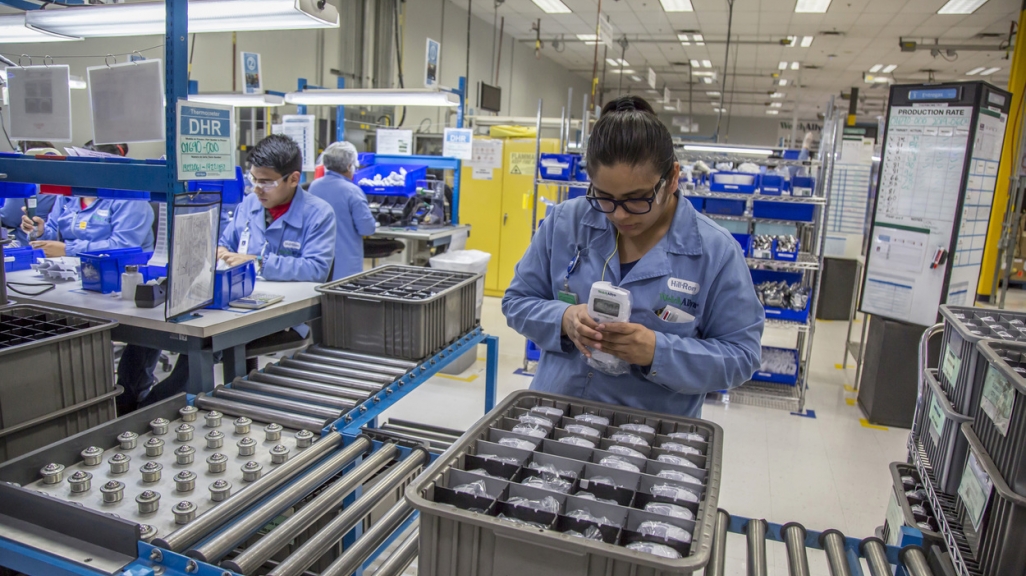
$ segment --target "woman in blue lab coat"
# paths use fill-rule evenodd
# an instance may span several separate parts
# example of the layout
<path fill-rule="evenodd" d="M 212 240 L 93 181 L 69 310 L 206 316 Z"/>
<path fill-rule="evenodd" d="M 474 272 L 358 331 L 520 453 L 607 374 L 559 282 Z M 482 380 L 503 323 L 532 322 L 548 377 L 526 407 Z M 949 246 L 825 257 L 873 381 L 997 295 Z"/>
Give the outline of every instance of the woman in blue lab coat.
<path fill-rule="evenodd" d="M 54 203 L 58 196 L 51 194 L 37 194 L 29 198 L 11 198 L 6 200 L 0 199 L 0 224 L 5 227 L 14 229 L 14 236 L 20 246 L 29 246 L 28 236 L 21 230 L 21 219 L 24 214 L 29 213 L 33 216 L 41 215 L 45 218 L 50 212 Z M 44 155 L 60 155 L 52 143 L 40 141 L 21 141 L 17 144 L 22 154 Z"/>
<path fill-rule="evenodd" d="M 501 305 L 509 325 L 544 350 L 531 389 L 684 416 L 699 417 L 706 393 L 731 388 L 746 382 L 759 367 L 764 315 L 740 247 L 728 232 L 704 216 L 677 195 L 679 170 L 669 132 L 642 98 L 628 95 L 607 104 L 590 137 L 586 165 L 592 183 L 587 196 L 561 203 L 548 215 L 519 264 Z M 592 284 L 603 279 L 630 292 L 633 302 L 629 322 L 599 324 L 589 316 L 587 304 Z M 615 377 L 591 366 L 587 360 L 596 349 L 626 361 L 627 373 Z"/>
<path fill-rule="evenodd" d="M 377 224 L 370 211 L 366 197 L 362 190 L 352 182 L 357 163 L 357 150 L 350 142 L 334 142 L 323 152 L 324 176 L 310 184 L 309 193 L 332 205 L 336 218 L 335 251 L 335 263 L 332 281 L 362 272 L 363 268 L 363 236 L 368 236 L 374 233 Z"/>
<path fill-rule="evenodd" d="M 248 261 L 255 261 L 259 276 L 270 281 L 323 282 L 328 279 L 334 257 L 335 237 L 335 214 L 329 205 L 298 187 L 303 163 L 299 146 L 286 135 L 272 135 L 259 142 L 249 154 L 250 174 L 253 190 L 239 205 L 219 242 L 217 257 L 233 267 Z M 188 360 L 182 355 L 169 377 L 151 388 L 153 365 L 143 366 L 150 372 L 139 378 L 138 367 L 119 368 L 119 383 L 126 389 L 119 413 L 160 401 L 185 390 L 189 379 Z M 260 347 L 272 343 L 301 342 L 309 332 L 309 326 L 300 325 L 250 343 L 250 347 Z M 249 369 L 255 369 L 255 359 L 251 360 Z M 132 362 L 137 363 L 144 358 L 134 357 Z"/>

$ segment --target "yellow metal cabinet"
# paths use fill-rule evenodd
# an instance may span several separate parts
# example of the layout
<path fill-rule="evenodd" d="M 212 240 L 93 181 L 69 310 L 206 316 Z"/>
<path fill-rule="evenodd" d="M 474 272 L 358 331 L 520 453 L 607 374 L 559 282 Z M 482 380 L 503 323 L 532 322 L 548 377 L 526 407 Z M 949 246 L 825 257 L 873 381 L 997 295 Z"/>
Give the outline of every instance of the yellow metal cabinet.
<path fill-rule="evenodd" d="M 463 168 L 461 176 L 460 222 L 472 225 L 472 233 L 467 243 L 468 248 L 481 250 L 492 254 L 485 283 L 485 295 L 502 296 L 513 278 L 516 266 L 530 244 L 531 236 L 533 185 L 536 161 L 534 139 L 503 139 L 503 168 L 492 170 L 492 179 L 474 179 L 472 167 Z M 558 152 L 558 139 L 542 139 L 541 152 Z M 555 201 L 557 192 L 555 187 L 541 186 L 538 195 Z M 538 219 L 544 218 L 545 208 L 539 203 Z"/>

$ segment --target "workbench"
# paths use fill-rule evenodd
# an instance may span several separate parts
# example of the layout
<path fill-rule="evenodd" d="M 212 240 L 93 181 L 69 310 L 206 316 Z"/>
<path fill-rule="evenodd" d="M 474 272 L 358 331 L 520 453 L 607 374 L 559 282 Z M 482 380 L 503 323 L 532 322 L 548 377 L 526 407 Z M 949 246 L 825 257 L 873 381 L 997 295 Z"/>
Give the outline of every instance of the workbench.
<path fill-rule="evenodd" d="M 369 237 L 379 239 L 391 239 L 402 240 L 406 245 L 404 252 L 404 263 L 408 265 L 427 266 L 431 255 L 431 249 L 440 246 L 445 246 L 450 244 L 454 235 L 465 230 L 469 235 L 470 225 L 450 225 L 450 226 L 426 228 L 410 227 L 380 227 Z"/>
<path fill-rule="evenodd" d="M 190 364 L 188 393 L 210 392 L 214 387 L 214 353 L 223 352 L 223 373 L 225 383 L 246 374 L 246 343 L 320 317 L 320 296 L 315 289 L 319 284 L 311 282 L 272 282 L 258 279 L 254 291 L 285 296 L 282 301 L 259 310 L 230 309 L 226 310 L 199 310 L 194 313 L 197 317 L 181 322 L 164 321 L 164 305 L 153 308 L 138 308 L 120 298 L 118 294 L 104 294 L 82 290 L 80 281 L 55 282 L 55 288 L 37 296 L 26 296 L 10 290 L 9 299 L 23 303 L 33 303 L 118 321 L 111 337 L 118 341 L 186 355 Z M 51 283 L 32 270 L 7 273 L 8 283 Z M 15 286 L 22 291 L 37 291 L 36 287 Z"/>

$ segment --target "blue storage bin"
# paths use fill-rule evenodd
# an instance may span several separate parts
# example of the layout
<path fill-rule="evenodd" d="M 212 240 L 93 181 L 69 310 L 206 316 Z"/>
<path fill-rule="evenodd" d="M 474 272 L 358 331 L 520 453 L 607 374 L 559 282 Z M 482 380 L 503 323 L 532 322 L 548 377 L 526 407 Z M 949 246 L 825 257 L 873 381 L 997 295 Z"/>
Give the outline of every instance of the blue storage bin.
<path fill-rule="evenodd" d="M 800 239 L 797 243 L 795 252 L 789 252 L 778 250 L 778 239 L 774 237 L 772 248 L 773 260 L 790 261 L 797 261 L 799 252 L 801 249 L 801 244 Z"/>
<path fill-rule="evenodd" d="M 705 198 L 698 196 L 685 196 L 690 203 L 691 203 L 697 212 L 702 212 L 705 206 Z"/>
<path fill-rule="evenodd" d="M 752 238 L 750 234 L 732 233 L 733 238 L 739 243 L 742 249 L 743 254 L 747 257 L 750 253 L 751 245 Z"/>
<path fill-rule="evenodd" d="M 10 272 L 30 269 L 31 265 L 37 261 L 37 258 L 43 258 L 45 255 L 43 249 L 34 249 L 30 247 L 19 247 L 15 248 L 5 248 L 3 252 L 5 272 Z"/>
<path fill-rule="evenodd" d="M 751 379 L 754 381 L 760 381 L 788 385 L 796 385 L 798 376 L 797 371 L 793 374 L 782 374 L 770 372 L 765 372 L 760 370 L 755 372 Z M 763 346 L 763 349 L 771 349 L 780 350 L 792 353 L 795 358 L 795 365 L 798 366 L 798 351 L 794 349 L 784 348 L 772 348 Z"/>
<path fill-rule="evenodd" d="M 538 163 L 538 173 L 540 178 L 550 180 L 571 181 L 575 176 L 577 163 L 579 159 L 578 155 L 568 154 L 541 153 Z M 556 163 L 554 165 L 546 165 L 546 162 Z"/>
<path fill-rule="evenodd" d="M 574 179 L 579 182 L 591 182 L 587 172 L 585 168 L 578 164 L 575 170 Z"/>
<path fill-rule="evenodd" d="M 140 266 L 139 271 L 143 276 L 144 283 L 163 277 L 167 276 L 167 266 L 146 266 Z"/>
<path fill-rule="evenodd" d="M 712 198 L 705 198 L 704 209 L 706 214 L 725 215 L 742 216 L 745 212 L 745 200 L 735 200 Z"/>
<path fill-rule="evenodd" d="M 217 270 L 215 273 L 213 302 L 205 308 L 209 309 L 227 309 L 230 302 L 246 297 L 253 293 L 256 280 L 256 269 L 253 261 L 248 261 L 237 266 L 224 270 Z"/>
<path fill-rule="evenodd" d="M 764 310 L 766 319 L 770 319 L 803 323 L 807 323 L 809 316 L 812 299 L 811 293 L 804 311 L 797 311 L 790 309 L 785 309 L 769 307 L 764 307 Z"/>
<path fill-rule="evenodd" d="M 536 362 L 540 360 L 541 350 L 537 345 L 530 340 L 526 340 L 525 358 L 529 361 Z"/>
<path fill-rule="evenodd" d="M 423 165 L 403 164 L 376 164 L 357 171 L 352 180 L 368 195 L 403 196 L 409 197 L 415 195 L 417 180 L 427 180 L 427 166 Z M 405 186 L 382 186 L 360 185 L 359 181 L 366 178 L 373 180 L 377 174 L 384 178 L 393 172 L 399 172 L 400 168 L 406 170 Z"/>
<path fill-rule="evenodd" d="M 568 191 L 567 198 L 572 199 L 580 197 L 583 197 L 587 195 L 588 189 L 580 187 L 571 187 Z"/>
<path fill-rule="evenodd" d="M 815 205 L 766 201 L 755 201 L 753 204 L 753 216 L 759 218 L 794 221 L 812 222 L 814 215 Z"/>
<path fill-rule="evenodd" d="M 785 149 L 782 153 L 782 158 L 786 160 L 800 160 L 801 150 L 799 149 Z"/>
<path fill-rule="evenodd" d="M 36 184 L 8 182 L 0 182 L 0 198 L 27 198 L 31 197 L 37 193 L 37 188 Z"/>
<path fill-rule="evenodd" d="M 233 180 L 217 180 L 191 181 L 187 183 L 187 188 L 189 192 L 215 192 L 220 194 L 222 204 L 235 204 L 240 203 L 244 195 L 245 184 L 241 167 L 236 166 L 235 170 L 236 178 Z"/>
<path fill-rule="evenodd" d="M 152 256 L 152 252 L 144 252 L 139 248 L 126 248 L 80 253 L 82 289 L 86 290 L 104 293 L 119 292 L 121 288 L 121 275 L 125 270 L 125 266 L 132 265 L 144 266 Z"/>
<path fill-rule="evenodd" d="M 775 270 L 757 269 L 750 269 L 750 274 L 752 278 L 753 284 L 757 285 L 766 282 L 778 282 L 782 280 L 789 284 L 798 283 L 802 281 L 803 276 L 803 272 L 788 272 Z"/>
<path fill-rule="evenodd" d="M 366 153 L 358 153 L 358 168 L 365 168 L 370 166 L 375 163 L 376 154 L 374 153 L 364 152 Z"/>
<path fill-rule="evenodd" d="M 779 196 L 788 191 L 788 182 L 783 176 L 772 174 L 762 174 L 760 177 L 760 194 Z"/>
<path fill-rule="evenodd" d="M 813 195 L 815 188 L 815 178 L 810 176 L 794 176 L 790 185 L 793 197 L 794 196 L 808 197 Z"/>
<path fill-rule="evenodd" d="M 759 182 L 759 174 L 754 174 L 738 172 L 718 172 L 711 174 L 710 179 L 709 189 L 714 192 L 740 193 L 753 194 L 757 191 Z"/>

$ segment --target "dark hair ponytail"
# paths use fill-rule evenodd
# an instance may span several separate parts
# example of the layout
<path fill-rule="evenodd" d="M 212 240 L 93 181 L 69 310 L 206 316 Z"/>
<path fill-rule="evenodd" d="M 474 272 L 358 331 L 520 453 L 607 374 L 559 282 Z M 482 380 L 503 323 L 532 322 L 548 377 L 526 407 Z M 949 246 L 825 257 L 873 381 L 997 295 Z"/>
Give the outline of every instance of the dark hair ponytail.
<path fill-rule="evenodd" d="M 599 165 L 610 166 L 620 163 L 633 167 L 645 163 L 650 163 L 659 175 L 663 175 L 671 170 L 675 161 L 672 138 L 666 126 L 659 120 L 650 104 L 639 96 L 623 96 L 605 104 L 589 138 L 587 154 L 588 175 L 594 175 L 594 169 Z"/>

